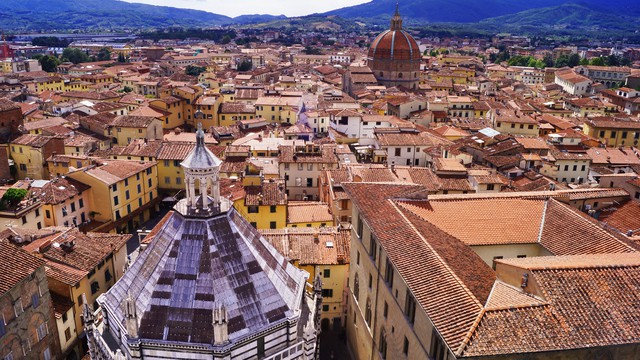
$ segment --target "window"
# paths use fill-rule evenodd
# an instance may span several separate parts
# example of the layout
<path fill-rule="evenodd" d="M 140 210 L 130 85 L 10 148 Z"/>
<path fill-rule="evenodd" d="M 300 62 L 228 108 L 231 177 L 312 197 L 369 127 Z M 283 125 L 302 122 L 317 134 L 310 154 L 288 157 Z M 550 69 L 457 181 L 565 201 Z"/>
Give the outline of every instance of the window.
<path fill-rule="evenodd" d="M 415 322 L 416 302 L 415 298 L 413 296 L 407 288 L 406 294 L 405 305 L 404 313 L 407 317 L 410 323 L 412 324 Z"/>
<path fill-rule="evenodd" d="M 324 312 L 330 311 L 329 310 L 329 305 L 323 305 L 322 310 Z"/>
<path fill-rule="evenodd" d="M 605 131 L 600 131 L 599 136 L 600 137 L 602 138 L 605 137 Z"/>
<path fill-rule="evenodd" d="M 179 185 L 182 183 L 182 178 L 180 177 L 176 177 L 176 184 Z"/>
<path fill-rule="evenodd" d="M 4 315 L 1 317 L 3 317 L 0 321 L 0 337 L 4 336 L 6 334 L 6 330 L 5 325 Z"/>
<path fill-rule="evenodd" d="M 494 190 L 495 186 L 494 184 L 487 184 L 487 187 L 486 185 L 487 190 Z"/>
<path fill-rule="evenodd" d="M 32 306 L 33 308 L 37 308 L 39 305 L 39 294 L 33 294 L 32 297 Z"/>
<path fill-rule="evenodd" d="M 287 170 L 291 169 L 290 168 L 290 164 L 289 163 L 285 163 L 284 165 L 284 169 Z"/>
<path fill-rule="evenodd" d="M 83 199 L 79 199 L 78 204 L 79 204 L 79 208 L 83 208 L 84 204 Z"/>
<path fill-rule="evenodd" d="M 77 304 L 80 305 L 78 306 L 83 305 L 83 303 L 82 294 L 80 295 L 78 295 L 77 300 Z"/>
<path fill-rule="evenodd" d="M 322 293 L 323 298 L 332 297 L 333 297 L 333 289 L 324 289 L 323 288 Z"/>
<path fill-rule="evenodd" d="M 586 165 L 582 165 L 581 167 L 581 171 L 585 171 L 586 169 Z"/>
<path fill-rule="evenodd" d="M 255 228 L 257 228 L 257 223 L 255 222 L 250 222 L 250 225 Z"/>
<path fill-rule="evenodd" d="M 124 186 L 127 187 L 128 185 L 128 179 L 125 179 L 124 182 Z"/>
<path fill-rule="evenodd" d="M 534 125 L 528 125 L 528 129 L 534 129 Z"/>
<path fill-rule="evenodd" d="M 44 322 L 40 325 L 39 325 L 37 329 L 38 341 L 40 341 L 46 336 L 48 332 L 48 328 L 46 322 Z"/>
<path fill-rule="evenodd" d="M 408 356 L 409 344 L 409 342 L 406 336 L 404 337 L 403 348 L 403 354 L 405 357 Z"/>
<path fill-rule="evenodd" d="M 357 251 L 356 264 L 357 265 L 359 265 L 360 261 L 360 255 L 359 251 Z M 637 192 L 636 195 L 637 195 L 636 197 L 640 196 L 640 192 Z"/>
<path fill-rule="evenodd" d="M 23 308 L 22 303 L 20 298 L 18 298 L 16 302 L 14 304 L 14 313 L 16 317 L 23 313 Z"/>
<path fill-rule="evenodd" d="M 118 196 L 114 196 L 113 198 L 114 204 L 115 205 L 117 206 L 119 203 Z"/>
<path fill-rule="evenodd" d="M 170 177 L 165 177 L 164 180 L 165 184 L 169 184 L 170 182 Z"/>
<path fill-rule="evenodd" d="M 125 193 L 125 199 L 128 200 L 130 199 L 130 194 L 129 190 L 126 190 Z"/>
<path fill-rule="evenodd" d="M 362 220 L 359 215 L 358 217 L 357 224 L 357 234 L 359 238 L 362 238 L 363 232 L 363 224 Z"/>
<path fill-rule="evenodd" d="M 564 167 L 564 171 L 568 171 L 569 169 L 569 165 L 565 165 Z"/>
<path fill-rule="evenodd" d="M 105 272 L 105 282 L 109 282 L 112 278 L 112 274 L 111 276 L 109 269 L 106 269 Z"/>
<path fill-rule="evenodd" d="M 68 317 L 66 311 L 63 315 L 62 313 L 62 319 L 63 323 L 67 321 L 68 319 Z"/>
<path fill-rule="evenodd" d="M 51 217 L 50 211 L 49 210 L 45 210 L 45 212 L 46 218 L 50 219 Z"/>
<path fill-rule="evenodd" d="M 275 205 L 271 205 L 270 207 L 270 211 L 271 213 L 275 213 L 277 208 L 276 207 Z"/>
<path fill-rule="evenodd" d="M 356 301 L 359 302 L 359 278 L 357 272 L 354 277 L 354 280 L 353 293 Z"/>
<path fill-rule="evenodd" d="M 173 164 L 174 166 L 175 167 L 180 167 L 180 161 L 178 160 L 174 160 Z"/>
<path fill-rule="evenodd" d="M 616 131 L 611 131 L 611 137 L 614 138 L 616 137 L 617 133 Z"/>
<path fill-rule="evenodd" d="M 627 132 L 625 131 L 624 130 L 621 134 L 621 138 L 624 139 L 628 138 L 627 137 Z"/>
<path fill-rule="evenodd" d="M 141 185 L 142 184 L 138 184 L 137 186 L 137 190 L 139 194 L 140 193 L 142 192 Z"/>
<path fill-rule="evenodd" d="M 385 271 L 385 281 L 391 289 L 393 286 L 394 270 L 392 265 L 389 259 L 387 258 L 386 262 Z"/>
<path fill-rule="evenodd" d="M 116 210 L 115 214 L 116 220 L 119 220 L 121 218 L 120 211 L 118 210 Z"/>
<path fill-rule="evenodd" d="M 23 225 L 27 223 L 27 219 L 26 216 L 24 216 L 21 218 L 22 222 Z"/>
<path fill-rule="evenodd" d="M 375 262 L 376 259 L 376 251 L 377 245 L 375 237 L 372 235 L 370 238 L 369 250 L 370 254 L 370 255 Z"/>
<path fill-rule="evenodd" d="M 330 276 L 330 269 L 324 269 L 323 272 L 323 277 L 325 278 L 329 278 Z"/>
<path fill-rule="evenodd" d="M 307 165 L 307 170 L 309 171 L 313 171 L 313 164 L 311 163 Z"/>
<path fill-rule="evenodd" d="M 152 180 L 150 177 L 148 180 L 148 186 L 150 189 L 153 185 Z"/>
<path fill-rule="evenodd" d="M 276 221 L 270 221 L 270 229 L 276 229 Z"/>
<path fill-rule="evenodd" d="M 307 178 L 307 187 L 313 187 L 313 178 Z"/>
<path fill-rule="evenodd" d="M 35 211 L 35 216 L 38 217 L 40 216 L 40 211 L 41 210 L 37 209 Z"/>
<path fill-rule="evenodd" d="M 387 318 L 388 314 L 388 304 L 385 300 L 383 310 L 383 314 L 384 318 Z"/>
<path fill-rule="evenodd" d="M 379 351 L 382 359 L 385 360 L 387 356 L 387 350 L 386 333 L 384 329 L 382 329 L 380 335 Z"/>
<path fill-rule="evenodd" d="M 401 148 L 395 148 L 395 156 L 401 156 Z"/>
<path fill-rule="evenodd" d="M 65 331 L 65 341 L 67 341 L 68 342 L 71 338 L 71 333 L 70 328 L 67 328 Z"/>
<path fill-rule="evenodd" d="M 94 294 L 99 291 L 99 283 L 96 281 L 95 281 L 91 283 L 91 290 L 92 294 Z"/>
<path fill-rule="evenodd" d="M 258 213 L 259 211 L 259 206 L 255 206 L 255 205 L 253 206 L 248 206 L 248 213 Z"/>
<path fill-rule="evenodd" d="M 372 312 L 371 305 L 371 301 L 368 297 L 367 299 L 365 311 L 365 320 L 368 326 L 370 326 L 371 322 Z"/>
<path fill-rule="evenodd" d="M 373 282 L 373 278 L 371 273 L 369 274 L 369 278 L 368 285 L 369 289 L 372 289 Z"/>
<path fill-rule="evenodd" d="M 515 128 L 515 124 L 512 123 L 511 126 L 511 128 Z"/>
<path fill-rule="evenodd" d="M 117 184 L 113 184 L 112 187 L 112 191 L 115 191 L 113 192 L 117 191 Z"/>
<path fill-rule="evenodd" d="M 297 166 L 298 170 L 301 171 L 304 169 L 304 164 L 300 163 L 298 163 Z"/>

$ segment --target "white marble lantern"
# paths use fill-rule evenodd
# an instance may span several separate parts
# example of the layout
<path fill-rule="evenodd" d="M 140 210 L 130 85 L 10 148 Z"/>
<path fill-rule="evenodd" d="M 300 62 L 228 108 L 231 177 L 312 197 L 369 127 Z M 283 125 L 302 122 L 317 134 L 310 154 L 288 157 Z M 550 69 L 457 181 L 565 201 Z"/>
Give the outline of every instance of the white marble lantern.
<path fill-rule="evenodd" d="M 191 210 L 198 212 L 219 211 L 220 205 L 219 176 L 219 169 L 221 162 L 205 145 L 204 134 L 201 123 L 199 123 L 196 135 L 196 146 L 181 164 L 183 168 L 185 176 L 187 207 Z M 210 188 L 210 193 L 206 190 Z"/>

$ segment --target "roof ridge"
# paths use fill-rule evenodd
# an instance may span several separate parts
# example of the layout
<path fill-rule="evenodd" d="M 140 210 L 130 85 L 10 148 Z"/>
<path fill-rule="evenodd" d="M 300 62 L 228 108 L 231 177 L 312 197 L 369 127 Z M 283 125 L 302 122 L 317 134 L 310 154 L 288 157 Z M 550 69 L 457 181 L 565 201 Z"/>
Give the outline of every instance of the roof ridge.
<path fill-rule="evenodd" d="M 539 232 L 537 238 L 537 243 L 541 245 L 541 240 L 544 228 L 545 228 L 546 215 L 548 208 L 549 198 L 547 198 L 544 202 L 543 210 L 542 212 L 542 216 L 539 228 Z"/>

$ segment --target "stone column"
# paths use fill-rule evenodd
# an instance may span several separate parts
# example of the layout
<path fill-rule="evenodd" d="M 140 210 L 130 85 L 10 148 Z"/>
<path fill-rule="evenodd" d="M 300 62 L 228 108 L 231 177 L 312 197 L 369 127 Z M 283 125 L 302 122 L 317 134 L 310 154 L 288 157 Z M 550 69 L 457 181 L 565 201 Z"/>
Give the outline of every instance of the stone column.
<path fill-rule="evenodd" d="M 200 187 L 200 193 L 202 197 L 202 208 L 206 210 L 208 206 L 208 196 L 206 189 L 207 185 L 207 181 L 206 177 L 201 177 L 200 179 L 199 177 Z"/>

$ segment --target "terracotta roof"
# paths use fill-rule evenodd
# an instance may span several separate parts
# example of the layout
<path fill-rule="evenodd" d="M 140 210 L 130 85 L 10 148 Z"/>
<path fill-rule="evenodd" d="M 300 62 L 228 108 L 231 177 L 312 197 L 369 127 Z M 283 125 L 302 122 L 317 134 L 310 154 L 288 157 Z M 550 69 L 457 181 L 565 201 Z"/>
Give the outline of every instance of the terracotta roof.
<path fill-rule="evenodd" d="M 245 186 L 244 189 L 246 193 L 245 200 L 245 206 L 270 205 L 285 205 L 287 202 L 287 196 L 285 191 L 284 180 L 279 179 L 272 181 L 263 181 L 261 186 Z"/>
<path fill-rule="evenodd" d="M 430 147 L 450 143 L 450 141 L 444 138 L 440 137 L 428 132 L 402 132 L 390 133 L 376 132 L 376 137 L 380 146 L 417 146 Z"/>
<path fill-rule="evenodd" d="M 156 162 L 149 162 L 122 160 L 100 160 L 101 165 L 95 167 L 91 167 L 79 170 L 79 171 L 83 171 L 108 185 L 110 185 L 127 178 L 156 165 Z"/>
<path fill-rule="evenodd" d="M 635 236 L 640 235 L 640 202 L 634 201 L 629 201 L 609 209 L 602 210 L 598 220 L 601 221 L 606 228 L 612 229 L 628 236 Z"/>
<path fill-rule="evenodd" d="M 89 233 L 83 234 L 76 228 L 70 228 L 69 230 L 36 240 L 32 242 L 24 247 L 25 251 L 41 253 L 44 258 L 53 262 L 64 264 L 78 270 L 91 271 L 108 255 L 126 245 L 126 242 L 133 236 L 129 234 Z M 66 249 L 62 244 L 66 241 L 74 241 L 75 245 L 70 249 Z"/>
<path fill-rule="evenodd" d="M 23 250 L 6 240 L 0 240 L 0 258 L 3 258 L 0 262 L 0 295 L 3 295 L 10 290 L 24 279 L 28 277 L 32 274 L 39 268 L 45 264 L 45 261 Z"/>
<path fill-rule="evenodd" d="M 20 145 L 27 145 L 33 147 L 41 147 L 47 144 L 53 137 L 41 135 L 24 134 L 17 138 L 12 141 L 11 144 Z"/>
<path fill-rule="evenodd" d="M 319 202 L 293 201 L 289 201 L 287 212 L 288 214 L 287 223 L 299 223 L 322 222 L 331 223 L 333 219 L 327 204 Z"/>
<path fill-rule="evenodd" d="M 355 205 L 360 211 L 363 221 L 368 225 L 399 273 L 405 281 L 420 306 L 424 309 L 444 340 L 451 349 L 458 349 L 481 312 L 482 305 L 487 299 L 495 278 L 493 271 L 468 246 L 429 223 L 396 205 L 391 199 L 398 198 L 424 198 L 427 194 L 421 186 L 372 183 L 348 183 L 343 185 Z M 439 281 L 425 281 L 426 275 Z"/>
<path fill-rule="evenodd" d="M 4 112 L 12 110 L 21 109 L 20 105 L 8 99 L 4 98 L 0 98 L 0 112 Z"/>
<path fill-rule="evenodd" d="M 273 229 L 260 229 L 262 236 L 282 254 L 292 261 L 297 261 L 301 265 L 327 265 L 348 264 L 351 235 L 351 228 L 324 227 L 318 228 L 299 227 L 297 228 Z"/>
<path fill-rule="evenodd" d="M 330 145 L 320 145 L 316 152 L 307 152 L 304 146 L 305 150 L 298 151 L 296 147 L 289 145 L 282 145 L 278 147 L 279 151 L 278 162 L 283 163 L 338 163 L 338 159 L 335 154 L 335 145 Z"/>
<path fill-rule="evenodd" d="M 84 278 L 88 275 L 89 271 L 74 268 L 74 267 L 53 261 L 47 260 L 45 267 L 45 271 L 47 276 L 68 285 L 76 285 Z"/>
<path fill-rule="evenodd" d="M 148 116 L 135 116 L 123 115 L 117 117 L 113 120 L 112 125 L 115 126 L 134 128 L 147 128 L 154 120 L 158 121 L 156 117 Z"/>
<path fill-rule="evenodd" d="M 58 178 L 48 182 L 48 183 L 36 191 L 36 196 L 40 198 L 44 204 L 59 204 L 91 188 L 90 186 L 71 178 Z"/>
<path fill-rule="evenodd" d="M 486 310 L 462 353 L 465 357 L 520 353 L 546 352 L 627 344 L 640 342 L 640 322 L 637 315 L 640 296 L 636 290 L 640 284 L 638 280 L 640 273 L 640 254 L 602 254 L 559 257 L 547 257 L 501 260 L 497 262 L 530 271 L 529 283 L 535 283 L 547 304 L 542 305 L 507 307 Z"/>

